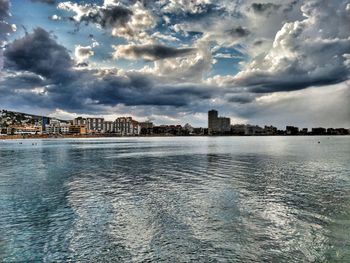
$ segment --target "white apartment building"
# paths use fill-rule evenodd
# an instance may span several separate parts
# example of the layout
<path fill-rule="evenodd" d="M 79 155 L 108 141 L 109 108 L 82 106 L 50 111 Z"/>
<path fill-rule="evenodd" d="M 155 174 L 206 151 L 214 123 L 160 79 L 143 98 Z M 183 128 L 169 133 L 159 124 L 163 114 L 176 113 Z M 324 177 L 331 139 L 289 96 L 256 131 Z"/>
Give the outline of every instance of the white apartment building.
<path fill-rule="evenodd" d="M 50 124 L 46 124 L 45 127 L 45 133 L 50 134 L 67 134 L 69 133 L 70 125 L 69 123 L 62 122 L 56 119 L 51 119 L 50 122 Z"/>
<path fill-rule="evenodd" d="M 73 120 L 73 125 L 87 125 L 87 119 L 82 117 L 78 117 L 74 119 Z"/>
<path fill-rule="evenodd" d="M 103 128 L 104 118 L 87 118 L 87 127 L 88 133 L 101 133 L 103 132 Z"/>
<path fill-rule="evenodd" d="M 118 117 L 115 122 L 116 128 L 116 132 L 122 135 L 139 135 L 141 131 L 141 127 L 138 122 L 132 119 L 132 117 Z"/>
<path fill-rule="evenodd" d="M 112 121 L 104 121 L 103 124 L 103 132 L 106 133 L 116 133 L 116 123 Z"/>

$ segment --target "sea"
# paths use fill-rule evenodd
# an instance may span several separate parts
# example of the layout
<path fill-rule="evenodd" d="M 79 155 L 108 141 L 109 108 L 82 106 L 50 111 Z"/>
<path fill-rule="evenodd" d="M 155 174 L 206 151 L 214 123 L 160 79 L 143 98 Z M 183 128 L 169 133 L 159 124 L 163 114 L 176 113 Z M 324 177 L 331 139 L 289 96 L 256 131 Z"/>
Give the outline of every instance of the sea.
<path fill-rule="evenodd" d="M 350 262 L 350 136 L 282 136 L 262 137 L 138 137 L 83 139 L 0 140 L 0 262 L 289 262 Z"/>

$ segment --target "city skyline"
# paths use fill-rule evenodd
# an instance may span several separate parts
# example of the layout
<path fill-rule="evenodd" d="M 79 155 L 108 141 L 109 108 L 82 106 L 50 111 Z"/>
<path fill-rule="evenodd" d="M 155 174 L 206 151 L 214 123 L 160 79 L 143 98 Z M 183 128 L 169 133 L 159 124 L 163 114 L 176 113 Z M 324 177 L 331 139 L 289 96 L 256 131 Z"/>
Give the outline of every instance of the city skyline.
<path fill-rule="evenodd" d="M 160 123 L 156 121 L 154 123 L 151 119 L 141 120 L 135 120 L 133 116 L 126 114 L 112 118 L 105 118 L 102 116 L 90 115 L 86 115 L 74 116 L 73 118 L 63 119 L 56 116 L 46 116 L 22 112 L 12 111 L 4 109 L 0 109 L 0 118 L 2 113 L 7 112 L 15 114 L 19 114 L 25 116 L 34 116 L 41 119 L 50 119 L 54 121 L 59 121 L 65 123 L 73 123 L 73 125 L 79 125 L 83 123 L 74 123 L 80 120 L 85 121 L 88 119 L 102 119 L 103 122 L 110 123 L 114 122 L 121 118 L 130 119 L 139 123 L 150 123 L 154 126 L 180 126 L 184 127 L 189 125 L 193 128 L 199 128 L 210 129 L 210 126 L 218 126 L 220 132 L 224 132 L 225 128 L 221 131 L 222 127 L 230 127 L 231 131 L 235 127 L 243 125 L 247 127 L 254 127 L 263 128 L 259 126 L 271 128 L 270 127 L 280 131 L 285 131 L 289 128 L 297 128 L 301 131 L 306 129 L 307 132 L 313 129 L 344 129 L 350 132 L 350 128 L 345 126 L 315 126 L 307 125 L 299 127 L 292 123 L 286 123 L 280 126 L 275 126 L 270 123 L 259 124 L 253 123 L 232 123 L 230 117 L 225 116 L 220 113 L 215 109 L 208 110 L 207 115 L 207 122 L 202 126 L 192 126 L 192 123 L 187 122 L 185 123 Z M 214 119 L 220 119 L 219 124 L 215 121 L 210 121 L 210 113 L 216 112 L 214 114 Z M 230 129 L 226 128 L 226 132 Z M 1 121 L 0 123 L 0 129 L 1 127 Z"/>
<path fill-rule="evenodd" d="M 246 124 L 232 123 L 230 118 L 223 116 L 219 116 L 219 112 L 212 108 L 208 113 L 207 127 L 195 127 L 188 123 L 184 125 L 178 124 L 155 124 L 150 121 L 142 121 L 136 120 L 129 116 L 120 116 L 113 120 L 109 120 L 99 117 L 79 117 L 69 120 L 62 120 L 52 117 L 33 115 L 27 113 L 13 112 L 5 110 L 0 110 L 0 136 L 10 136 L 5 138 L 14 138 L 12 136 L 25 136 L 29 135 L 42 137 L 43 136 L 57 135 L 74 136 L 84 136 L 97 135 L 101 137 L 108 136 L 202 136 L 243 136 L 304 135 L 350 135 L 350 129 L 342 127 L 313 127 L 310 129 L 306 127 L 299 127 L 291 125 L 287 125 L 281 129 L 272 125 L 264 125 L 261 127 L 255 124 Z"/>
<path fill-rule="evenodd" d="M 231 118 L 231 124 L 240 123 L 266 124 L 282 128 L 288 125 L 310 128 L 315 127 L 350 127 L 350 84 L 349 80 L 350 64 L 350 4 L 346 0 L 324 1 L 283 1 L 279 0 L 259 1 L 234 1 L 218 0 L 178 1 L 174 0 L 144 1 L 103 0 L 97 1 L 29 0 L 0 0 L 0 70 L 0 108 L 16 111 L 67 119 L 83 116 L 103 117 L 107 120 L 113 120 L 118 116 L 129 116 L 142 121 L 150 120 L 158 124 L 182 124 L 189 123 L 197 127 L 207 127 L 207 110 L 216 109 L 223 115 Z"/>

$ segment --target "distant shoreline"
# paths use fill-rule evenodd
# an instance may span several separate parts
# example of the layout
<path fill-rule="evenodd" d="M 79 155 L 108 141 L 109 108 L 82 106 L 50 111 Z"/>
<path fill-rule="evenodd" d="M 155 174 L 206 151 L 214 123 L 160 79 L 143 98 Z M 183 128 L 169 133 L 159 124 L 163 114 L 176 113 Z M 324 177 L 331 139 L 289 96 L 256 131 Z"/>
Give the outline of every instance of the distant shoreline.
<path fill-rule="evenodd" d="M 0 136 L 0 140 L 20 140 L 25 139 L 23 140 L 30 139 L 70 139 L 93 138 L 131 138 L 164 137 L 292 137 L 313 136 L 329 136 L 327 137 L 334 136 L 350 136 L 350 135 L 326 135 L 328 134 L 320 135 L 315 134 L 301 135 L 133 135 L 129 136 L 121 135 L 116 135 L 62 135 L 58 136 L 46 135 L 8 135 Z"/>

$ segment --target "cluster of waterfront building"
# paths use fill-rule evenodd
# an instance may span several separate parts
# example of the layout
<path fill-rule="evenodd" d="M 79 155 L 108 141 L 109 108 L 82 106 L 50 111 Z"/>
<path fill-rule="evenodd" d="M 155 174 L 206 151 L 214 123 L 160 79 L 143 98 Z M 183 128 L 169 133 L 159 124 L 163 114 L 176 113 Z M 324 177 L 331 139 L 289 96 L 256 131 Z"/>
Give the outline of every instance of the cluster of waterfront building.
<path fill-rule="evenodd" d="M 208 135 L 239 135 L 243 136 L 256 135 L 349 135 L 350 133 L 349 129 L 341 128 L 325 128 L 321 127 L 313 128 L 310 130 L 307 128 L 303 128 L 299 129 L 298 127 L 290 126 L 286 126 L 286 130 L 280 130 L 276 127 L 272 126 L 267 126 L 261 127 L 257 125 L 243 124 L 237 124 L 231 125 L 230 118 L 226 117 L 220 117 L 217 110 L 210 110 L 208 113 Z"/>
<path fill-rule="evenodd" d="M 6 128 L 6 130 L 2 129 L 1 133 L 9 135 L 41 134 L 56 135 L 71 135 L 114 134 L 122 136 L 127 136 L 140 135 L 142 128 L 154 127 L 151 122 L 139 122 L 131 118 L 133 117 L 120 117 L 113 121 L 107 121 L 102 118 L 85 118 L 79 117 L 69 121 L 60 120 L 55 118 L 42 117 L 42 119 L 37 121 L 33 124 L 19 125 L 11 125 Z"/>
<path fill-rule="evenodd" d="M 285 130 L 280 130 L 273 126 L 267 126 L 261 127 L 257 125 L 243 124 L 235 124 L 231 125 L 231 120 L 227 117 L 220 117 L 217 110 L 210 110 L 208 113 L 208 128 L 197 128 L 193 127 L 189 124 L 183 125 L 163 125 L 155 126 L 151 121 L 141 122 L 137 121 L 130 117 L 119 117 L 112 121 L 108 121 L 103 118 L 87 118 L 79 117 L 69 121 L 61 120 L 55 118 L 43 117 L 33 119 L 29 122 L 20 123 L 8 125 L 5 127 L 0 127 L 0 135 L 52 135 L 56 136 L 73 135 L 98 135 L 105 136 L 109 135 L 122 136 L 145 136 L 149 135 L 162 136 L 214 135 L 235 135 L 240 136 L 261 135 L 346 135 L 350 134 L 349 129 L 341 128 L 324 128 L 320 127 L 309 130 L 305 128 L 300 129 L 297 127 L 287 125 Z"/>

